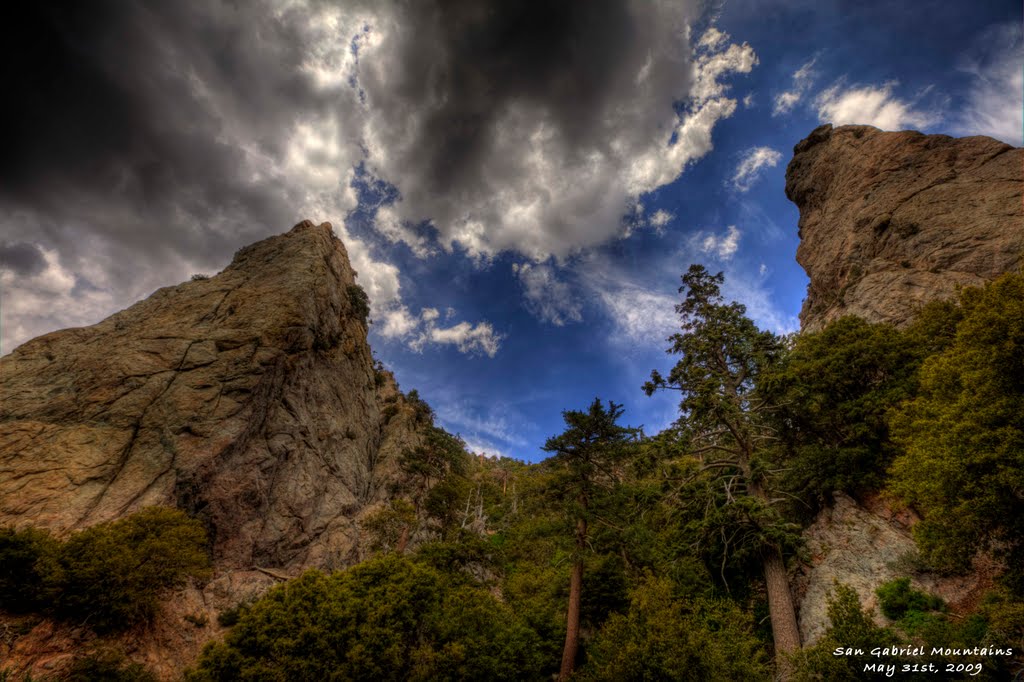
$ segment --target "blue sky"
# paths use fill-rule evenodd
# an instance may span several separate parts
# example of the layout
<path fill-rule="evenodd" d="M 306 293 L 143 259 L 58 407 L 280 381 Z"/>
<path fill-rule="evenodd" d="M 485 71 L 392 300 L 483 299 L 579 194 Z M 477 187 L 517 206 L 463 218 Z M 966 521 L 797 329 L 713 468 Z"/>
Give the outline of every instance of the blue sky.
<path fill-rule="evenodd" d="M 971 110 L 971 90 L 978 78 L 966 70 L 970 59 L 985 59 L 985 36 L 1019 20 L 1020 9 L 1011 3 L 927 3 L 905 6 L 901 3 L 843 3 L 726 2 L 714 24 L 734 41 L 747 41 L 759 60 L 748 74 L 736 74 L 725 80 L 738 104 L 735 114 L 716 123 L 712 138 L 714 149 L 688 166 L 679 179 L 641 197 L 646 215 L 661 210 L 673 216 L 661 230 L 640 229 L 627 239 L 612 239 L 560 264 L 546 262 L 552 278 L 568 288 L 540 294 L 567 298 L 579 315 L 553 324 L 528 298 L 513 268 L 522 259 L 505 254 L 479 269 L 462 256 L 439 256 L 425 262 L 397 248 L 394 261 L 402 272 L 404 300 L 411 307 L 455 308 L 468 319 L 486 319 L 503 338 L 494 357 L 479 352 L 466 355 L 449 346 L 425 346 L 419 353 L 375 330 L 371 337 L 378 356 L 394 369 L 403 387 L 417 387 L 437 411 L 443 425 L 479 449 L 531 460 L 540 457 L 543 440 L 562 431 L 561 409 L 583 409 L 595 396 L 625 404 L 625 421 L 654 433 L 676 418 L 676 401 L 670 394 L 647 398 L 639 388 L 653 369 L 667 370 L 675 360 L 665 352 L 680 276 L 693 261 L 727 273 L 727 292 L 746 304 L 759 325 L 780 332 L 794 332 L 808 279 L 795 260 L 797 210 L 784 196 L 785 170 L 793 146 L 833 112 L 848 118 L 842 122 L 956 135 L 986 132 L 1020 145 L 1020 119 L 1005 130 L 973 130 L 962 114 Z M 743 162 L 756 149 L 764 150 L 748 177 L 734 181 Z M 599 291 L 623 296 L 616 306 L 602 305 Z M 630 322 L 616 317 L 632 306 L 640 317 Z M 783 93 L 793 93 L 789 107 L 775 103 Z M 629 299 L 634 288 L 650 296 L 649 300 Z M 1019 89 L 1005 94 L 1020 105 Z M 835 87 L 832 99 L 821 97 Z"/>
<path fill-rule="evenodd" d="M 562 431 L 561 410 L 583 408 L 595 397 L 622 403 L 626 422 L 654 433 L 675 419 L 673 395 L 644 396 L 640 387 L 652 370 L 670 368 L 666 337 L 674 331 L 680 274 L 694 261 L 726 273 L 726 294 L 746 304 L 755 322 L 780 333 L 794 332 L 807 281 L 795 259 L 797 211 L 784 196 L 784 174 L 793 146 L 817 125 L 855 123 L 954 135 L 987 134 L 1021 146 L 1022 12 L 1019 3 L 727 1 L 708 8 L 688 3 L 608 2 L 552 12 L 503 4 L 308 3 L 292 0 L 237 7 L 216 3 L 175 3 L 142 11 L 113 3 L 101 11 L 30 18 L 23 52 L 36 67 L 21 78 L 29 105 L 7 127 L 19 141 L 0 170 L 0 278 L 3 290 L 2 352 L 51 329 L 94 323 L 161 286 L 223 267 L 238 246 L 284 230 L 301 219 L 330 220 L 345 243 L 373 306 L 370 344 L 406 390 L 415 388 L 433 406 L 441 424 L 477 451 L 537 461 L 545 439 Z"/>

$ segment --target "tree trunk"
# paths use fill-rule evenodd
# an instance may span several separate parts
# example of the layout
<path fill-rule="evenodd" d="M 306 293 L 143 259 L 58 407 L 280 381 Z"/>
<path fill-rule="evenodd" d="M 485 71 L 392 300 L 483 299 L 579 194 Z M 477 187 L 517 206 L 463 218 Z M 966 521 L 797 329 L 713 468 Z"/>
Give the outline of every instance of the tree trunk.
<path fill-rule="evenodd" d="M 776 655 L 776 661 L 779 674 L 778 679 L 787 680 L 792 673 L 787 655 L 797 652 L 801 646 L 800 635 L 786 569 L 781 554 L 777 550 L 773 550 L 764 557 L 763 568 L 767 589 L 769 610 Z"/>
<path fill-rule="evenodd" d="M 586 520 L 581 518 L 577 521 L 576 544 L 577 556 L 572 568 L 567 619 L 567 631 L 558 681 L 562 682 L 569 679 L 574 670 L 578 649 L 580 618 L 581 594 L 583 571 L 583 552 L 585 548 L 587 528 Z"/>
<path fill-rule="evenodd" d="M 766 583 L 769 608 L 779 680 L 788 680 L 792 672 L 787 656 L 800 650 L 801 646 L 800 634 L 787 572 L 782 556 L 778 549 L 773 548 L 765 552 L 763 559 L 763 570 Z M 758 483 L 752 482 L 747 486 L 751 495 L 763 500 L 768 498 Z"/>

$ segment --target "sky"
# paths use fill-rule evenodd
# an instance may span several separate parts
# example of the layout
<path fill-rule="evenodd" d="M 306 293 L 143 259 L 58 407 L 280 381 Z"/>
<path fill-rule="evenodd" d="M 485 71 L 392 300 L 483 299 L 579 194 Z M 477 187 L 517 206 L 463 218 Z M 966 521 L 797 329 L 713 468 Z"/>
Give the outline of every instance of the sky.
<path fill-rule="evenodd" d="M 1019 2 L 791 0 L 529 2 L 525 0 L 377 2 L 175 0 L 163 2 L 23 3 L 25 15 L 5 17 L 0 37 L 5 103 L 0 112 L 0 354 L 48 330 L 90 325 L 167 285 L 221 270 L 242 245 L 285 231 L 303 219 L 333 223 L 371 300 L 370 344 L 405 390 L 417 389 L 442 424 L 476 452 L 537 461 L 546 439 L 563 431 L 562 410 L 584 408 L 596 397 L 624 405 L 623 422 L 656 434 L 678 416 L 673 395 L 645 396 L 640 388 L 652 370 L 672 367 L 666 338 L 677 329 L 680 276 L 694 262 L 725 273 L 725 296 L 742 302 L 758 325 L 782 334 L 795 331 L 808 279 L 795 260 L 798 213 L 784 196 L 784 174 L 795 144 L 824 122 L 957 135 L 985 134 L 1022 146 L 1022 9 Z"/>

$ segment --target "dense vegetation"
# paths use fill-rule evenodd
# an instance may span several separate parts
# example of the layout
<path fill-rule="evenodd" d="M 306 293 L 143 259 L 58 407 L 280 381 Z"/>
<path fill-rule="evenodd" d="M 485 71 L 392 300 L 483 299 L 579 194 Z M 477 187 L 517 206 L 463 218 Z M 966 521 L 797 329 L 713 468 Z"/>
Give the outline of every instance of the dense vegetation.
<path fill-rule="evenodd" d="M 1010 274 L 981 289 L 966 289 L 955 302 L 928 305 L 905 330 L 845 317 L 819 332 L 784 338 L 756 328 L 741 305 L 721 299 L 721 277 L 696 266 L 683 276 L 680 332 L 669 339 L 678 362 L 664 374 L 656 370 L 644 390 L 675 390 L 680 396 L 680 415 L 672 429 L 650 436 L 628 426 L 621 406 L 601 400 L 563 412 L 565 430 L 547 440 L 549 459 L 535 465 L 469 456 L 459 440 L 433 425 L 433 413 L 414 393 L 408 396 L 427 435 L 421 445 L 404 453 L 391 501 L 368 516 L 362 529 L 369 560 L 330 575 L 313 571 L 223 615 L 228 635 L 206 649 L 189 680 L 399 679 L 766 680 L 778 675 L 801 680 L 857 680 L 884 677 L 863 670 L 866 663 L 911 664 L 945 660 L 982 665 L 979 672 L 921 673 L 922 679 L 1006 679 L 1021 670 L 1024 634 L 1024 275 Z M 813 647 L 799 640 L 785 570 L 801 560 L 800 530 L 838 491 L 856 497 L 885 494 L 923 515 L 915 530 L 921 555 L 875 595 L 887 626 L 878 625 L 850 587 L 836 584 L 829 604 L 830 628 Z M 0 533 L 0 560 L 12 570 L 0 577 L 5 608 L 25 610 L 52 602 L 54 614 L 93 614 L 94 624 L 144 619 L 156 602 L 132 598 L 132 606 L 98 606 L 86 546 L 104 547 L 108 571 L 144 556 L 100 536 L 122 537 L 114 524 L 73 536 L 64 545 L 37 531 Z M 966 571 L 980 551 L 1004 566 L 988 593 L 956 612 L 920 587 L 920 575 Z M 1013 648 L 1013 654 L 941 657 L 834 655 L 836 647 L 858 649 L 896 646 Z M 201 566 L 180 557 L 173 577 L 152 578 L 158 592 Z M 173 544 L 201 547 L 200 536 L 182 532 Z M 101 592 L 138 589 L 107 581 Z"/>
<path fill-rule="evenodd" d="M 12 612 L 40 612 L 73 622 L 85 624 L 100 632 L 125 629 L 151 619 L 158 607 L 160 598 L 190 577 L 202 578 L 207 572 L 208 560 L 205 532 L 201 524 L 175 509 L 152 507 L 118 521 L 100 524 L 73 534 L 62 543 L 44 531 L 0 529 L 0 608 Z"/>

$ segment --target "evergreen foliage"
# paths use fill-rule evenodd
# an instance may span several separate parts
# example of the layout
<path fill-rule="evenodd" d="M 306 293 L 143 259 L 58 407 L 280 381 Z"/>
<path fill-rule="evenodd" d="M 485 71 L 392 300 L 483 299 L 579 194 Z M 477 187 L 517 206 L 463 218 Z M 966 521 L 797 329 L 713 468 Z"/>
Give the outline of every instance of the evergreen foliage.
<path fill-rule="evenodd" d="M 914 612 L 925 612 L 943 609 L 943 601 L 936 597 L 914 589 L 910 585 L 910 578 L 904 577 L 892 580 L 880 586 L 876 591 L 882 613 L 891 620 L 898 620 Z"/>
<path fill-rule="evenodd" d="M 878 661 L 868 654 L 873 648 L 887 646 L 899 646 L 900 640 L 894 632 L 875 624 L 872 612 L 863 609 L 856 591 L 846 585 L 837 583 L 828 598 L 828 612 L 830 626 L 820 640 L 812 647 L 808 647 L 794 656 L 794 680 L 805 682 L 816 680 L 851 682 L 874 679 L 875 676 L 864 673 L 865 664 Z M 836 649 L 866 652 L 860 655 L 833 655 Z"/>
<path fill-rule="evenodd" d="M 351 307 L 353 314 L 365 324 L 367 321 L 370 311 L 370 307 L 368 295 L 360 285 L 356 284 L 352 284 L 347 287 L 346 292 L 350 307 Z"/>
<path fill-rule="evenodd" d="M 869 323 L 859 318 L 850 316 L 837 320 L 821 331 L 797 336 L 783 362 L 771 368 L 763 382 L 779 408 L 775 419 L 787 447 L 787 473 L 785 487 L 806 504 L 796 506 L 796 511 L 814 511 L 837 490 L 856 495 L 882 488 L 885 472 L 896 453 L 889 439 L 887 416 L 892 407 L 913 394 L 917 367 L 920 363 L 920 351 L 911 339 L 890 325 Z"/>
<path fill-rule="evenodd" d="M 188 680 L 415 680 L 499 680 L 542 679 L 548 661 L 539 656 L 538 636 L 522 623 L 508 606 L 498 601 L 483 587 L 408 558 L 388 555 L 331 575 L 313 571 L 276 588 L 246 611 L 224 641 L 210 646 L 205 651 L 196 670 L 187 675 Z"/>
<path fill-rule="evenodd" d="M 631 452 L 630 446 L 638 430 L 616 424 L 623 408 L 610 401 L 605 409 L 600 399 L 595 398 L 586 412 L 569 410 L 562 412 L 567 431 L 546 441 L 543 450 L 554 453 L 549 462 L 553 472 L 546 490 L 565 507 L 566 518 L 574 525 L 575 550 L 572 559 L 565 642 L 559 680 L 567 679 L 575 669 L 578 649 L 583 598 L 584 553 L 590 543 L 590 528 L 608 505 L 608 498 L 613 495 L 621 478 L 621 465 Z M 588 596 L 591 605 L 596 602 Z M 607 585 L 607 580 L 598 583 Z"/>
<path fill-rule="evenodd" d="M 57 558 L 60 545 L 48 532 L 32 528 L 16 531 L 11 528 L 0 528 L 0 605 L 0 609 L 17 613 L 43 610 L 52 597 L 52 577 L 57 573 Z"/>
<path fill-rule="evenodd" d="M 155 614 L 161 595 L 192 577 L 203 577 L 208 571 L 205 529 L 179 510 L 151 507 L 117 521 L 97 525 L 73 534 L 62 544 L 44 532 L 33 530 L 20 531 L 0 530 L 0 555 L 4 568 L 0 589 L 0 598 L 5 608 L 47 612 L 68 620 L 85 623 L 99 631 L 123 629 L 150 619 Z"/>
<path fill-rule="evenodd" d="M 925 361 L 920 373 L 920 390 L 917 396 L 902 407 L 893 421 L 894 435 L 903 452 L 892 465 L 892 490 L 924 512 L 924 520 L 915 530 L 923 555 L 936 566 L 952 570 L 965 570 L 977 549 L 999 542 L 1020 595 L 1024 590 L 1024 513 L 1024 379 L 1024 274 L 1008 274 L 983 288 L 963 290 L 960 297 L 962 317 L 951 345 Z"/>
<path fill-rule="evenodd" d="M 770 332 L 759 330 L 739 302 L 725 303 L 720 291 L 723 274 L 710 275 L 702 265 L 692 265 L 682 277 L 684 301 L 675 308 L 681 317 L 681 332 L 672 335 L 670 353 L 682 355 L 666 378 L 655 370 L 643 388 L 648 395 L 659 389 L 672 389 L 681 392 L 680 416 L 675 425 L 689 455 L 697 459 L 694 478 L 707 501 L 702 531 L 719 536 L 723 567 L 737 551 L 756 553 L 763 571 L 777 656 L 785 678 L 787 662 L 783 654 L 800 648 L 800 636 L 782 554 L 798 541 L 795 526 L 784 521 L 776 506 L 779 491 L 770 466 L 780 438 L 772 420 L 778 409 L 761 385 L 762 376 L 778 365 L 785 351 L 783 340 Z"/>
<path fill-rule="evenodd" d="M 672 581 L 664 577 L 648 576 L 633 590 L 627 612 L 611 615 L 588 649 L 588 661 L 578 677 L 582 680 L 691 680 L 695 682 L 769 679 L 770 670 L 761 644 L 754 635 L 752 618 L 729 600 L 713 599 L 686 600 L 676 593 Z"/>

